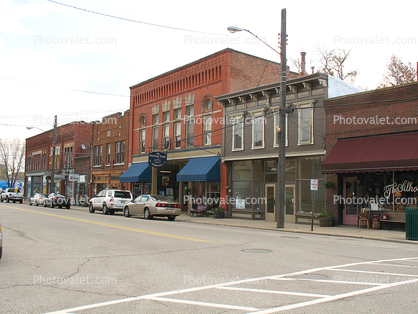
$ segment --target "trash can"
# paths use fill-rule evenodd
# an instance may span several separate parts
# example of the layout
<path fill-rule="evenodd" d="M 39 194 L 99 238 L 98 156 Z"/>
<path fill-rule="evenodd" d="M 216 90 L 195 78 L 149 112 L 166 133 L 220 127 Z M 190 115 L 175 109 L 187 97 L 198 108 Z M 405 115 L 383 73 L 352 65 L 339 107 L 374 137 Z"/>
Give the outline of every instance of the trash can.
<path fill-rule="evenodd" d="M 406 238 L 409 240 L 418 240 L 418 207 L 408 207 L 410 208 L 405 208 L 406 220 L 406 224 L 405 228 L 406 232 Z"/>

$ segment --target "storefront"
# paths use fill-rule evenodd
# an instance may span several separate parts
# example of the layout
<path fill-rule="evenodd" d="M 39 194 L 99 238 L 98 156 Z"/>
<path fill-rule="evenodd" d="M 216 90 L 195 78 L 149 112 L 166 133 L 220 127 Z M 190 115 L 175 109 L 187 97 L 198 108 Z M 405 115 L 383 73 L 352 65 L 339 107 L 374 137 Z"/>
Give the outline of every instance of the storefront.
<path fill-rule="evenodd" d="M 416 146 L 418 139 L 418 132 L 406 132 L 401 133 L 344 139 L 339 139 L 323 163 L 323 172 L 334 178 L 336 189 L 329 194 L 330 208 L 334 207 L 338 209 L 342 223 L 348 225 L 357 225 L 359 217 L 363 211 L 370 211 L 369 217 L 377 216 L 382 217 L 384 213 L 397 212 L 404 212 L 404 207 L 415 207 L 418 203 L 418 152 Z"/>
<path fill-rule="evenodd" d="M 255 219 L 263 219 L 274 222 L 276 218 L 275 201 L 278 178 L 277 177 L 277 158 L 271 159 L 245 160 L 228 162 L 230 169 L 230 183 L 229 196 L 230 208 L 232 216 Z M 323 155 L 317 156 L 303 156 L 286 158 L 285 185 L 285 221 L 295 222 L 295 213 L 310 213 L 314 204 L 317 212 L 321 211 L 325 206 L 324 176 L 322 170 Z M 319 189 L 315 194 L 310 189 L 310 179 L 319 179 Z"/>

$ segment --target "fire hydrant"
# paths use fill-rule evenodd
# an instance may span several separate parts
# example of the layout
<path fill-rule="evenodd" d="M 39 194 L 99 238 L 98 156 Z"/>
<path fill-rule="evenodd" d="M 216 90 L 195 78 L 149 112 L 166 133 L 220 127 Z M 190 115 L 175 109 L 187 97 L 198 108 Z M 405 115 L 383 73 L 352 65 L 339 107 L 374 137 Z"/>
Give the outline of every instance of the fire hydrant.
<path fill-rule="evenodd" d="M 373 230 L 379 230 L 380 228 L 380 217 L 377 215 L 376 214 L 373 218 Z"/>

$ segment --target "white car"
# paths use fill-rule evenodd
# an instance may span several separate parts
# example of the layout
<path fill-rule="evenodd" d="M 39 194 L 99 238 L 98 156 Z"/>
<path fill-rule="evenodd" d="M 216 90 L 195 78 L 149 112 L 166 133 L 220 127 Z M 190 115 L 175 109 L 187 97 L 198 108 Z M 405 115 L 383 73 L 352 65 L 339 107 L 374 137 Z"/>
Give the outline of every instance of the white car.
<path fill-rule="evenodd" d="M 89 212 L 94 214 L 95 210 L 102 210 L 104 214 L 113 214 L 117 211 L 123 211 L 125 205 L 131 202 L 133 198 L 131 192 L 127 190 L 106 189 L 102 191 L 94 198 L 90 199 L 89 204 Z"/>
<path fill-rule="evenodd" d="M 45 206 L 46 208 L 46 200 L 47 196 L 41 193 L 38 193 L 29 199 L 29 205 L 41 206 Z"/>

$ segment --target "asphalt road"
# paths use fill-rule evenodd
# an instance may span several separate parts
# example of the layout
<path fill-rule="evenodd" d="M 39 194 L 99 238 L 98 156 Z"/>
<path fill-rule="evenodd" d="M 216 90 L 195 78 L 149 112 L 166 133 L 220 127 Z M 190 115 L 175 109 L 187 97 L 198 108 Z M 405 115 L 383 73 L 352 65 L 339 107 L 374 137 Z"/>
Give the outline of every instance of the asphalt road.
<path fill-rule="evenodd" d="M 0 313 L 46 313 L 56 311 L 60 313 L 273 313 L 281 311 L 290 313 L 416 313 L 418 289 L 418 254 L 416 245 L 409 244 L 253 229 L 189 223 L 178 221 L 170 222 L 165 218 L 150 220 L 138 218 L 126 218 L 119 214 L 105 216 L 99 212 L 92 214 L 85 210 L 40 208 L 25 204 L 1 203 L 0 216 L 4 238 L 3 257 L 0 261 Z"/>

